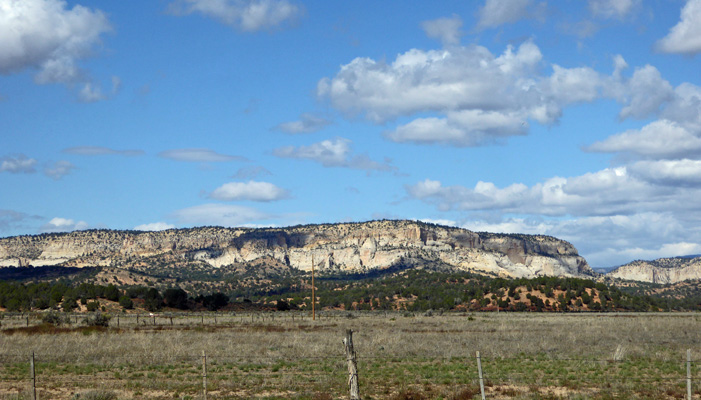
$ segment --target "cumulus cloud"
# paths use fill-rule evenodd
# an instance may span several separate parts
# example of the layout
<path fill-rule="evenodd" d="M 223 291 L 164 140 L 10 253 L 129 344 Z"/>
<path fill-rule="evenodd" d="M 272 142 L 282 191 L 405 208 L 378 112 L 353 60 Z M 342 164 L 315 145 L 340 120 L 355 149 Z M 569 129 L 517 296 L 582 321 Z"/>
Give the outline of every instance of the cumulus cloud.
<path fill-rule="evenodd" d="M 660 185 L 671 186 L 678 186 L 701 187 L 701 160 L 681 159 L 683 160 L 668 160 L 640 161 L 628 166 L 631 174 L 643 180 Z"/>
<path fill-rule="evenodd" d="M 698 243 L 701 238 L 701 232 L 694 228 L 696 221 L 688 223 L 669 212 L 643 212 L 630 215 L 595 216 L 567 219 L 545 219 L 541 217 L 525 218 L 509 217 L 495 220 L 469 219 L 459 222 L 460 227 L 476 231 L 511 233 L 543 234 L 561 238 L 577 245 L 579 253 L 584 256 L 592 267 L 610 267 L 623 264 L 636 259 L 650 259 L 699 253 L 693 250 L 699 247 Z"/>
<path fill-rule="evenodd" d="M 308 113 L 304 113 L 300 116 L 300 120 L 283 123 L 276 126 L 275 129 L 286 133 L 295 134 L 316 132 L 331 124 L 331 121 Z"/>
<path fill-rule="evenodd" d="M 670 84 L 662 78 L 660 73 L 654 66 L 646 65 L 645 67 L 637 69 L 631 78 L 626 82 L 625 99 L 626 104 L 622 109 L 619 115 L 622 118 L 634 117 L 637 118 L 644 118 L 650 115 L 659 112 L 663 104 L 671 100 L 674 94 L 674 90 Z"/>
<path fill-rule="evenodd" d="M 180 0 L 170 3 L 168 10 L 175 15 L 187 15 L 198 13 L 215 19 L 220 22 L 245 32 L 252 32 L 275 28 L 294 21 L 303 13 L 301 7 L 287 0 Z"/>
<path fill-rule="evenodd" d="M 589 11 L 595 16 L 605 18 L 615 18 L 622 19 L 630 13 L 639 5 L 640 1 L 638 0 L 588 0 Z"/>
<path fill-rule="evenodd" d="M 501 55 L 494 55 L 486 48 L 474 45 L 427 51 L 414 49 L 399 55 L 391 64 L 366 58 L 358 58 L 343 66 L 335 77 L 321 79 L 316 87 L 318 96 L 329 101 L 334 107 L 348 114 L 362 114 L 370 121 L 381 124 L 401 116 L 424 115 L 385 133 L 386 137 L 399 142 L 438 143 L 460 146 L 472 146 L 486 144 L 507 136 L 527 134 L 530 119 L 542 124 L 553 124 L 561 116 L 563 108 L 573 103 L 590 102 L 609 94 L 612 77 L 603 76 L 589 67 L 569 68 L 553 65 L 551 75 L 542 75 L 542 55 L 539 48 L 530 40 L 515 48 L 509 45 Z"/>
<path fill-rule="evenodd" d="M 154 222 L 156 223 L 151 223 L 139 225 L 135 227 L 134 226 L 134 230 L 141 231 L 161 231 L 170 229 L 174 229 L 175 227 L 174 225 L 163 222 Z"/>
<path fill-rule="evenodd" d="M 352 155 L 351 140 L 343 138 L 336 138 L 332 140 L 326 140 L 306 146 L 288 146 L 277 148 L 272 153 L 278 157 L 285 158 L 308 159 L 319 163 L 326 167 L 340 167 L 370 171 L 391 171 L 397 169 L 386 162 L 382 163 L 372 160 L 367 155 Z"/>
<path fill-rule="evenodd" d="M 670 158 L 701 157 L 701 139 L 684 127 L 672 121 L 662 119 L 646 125 L 641 130 L 630 130 L 613 135 L 603 141 L 597 142 L 584 149 L 592 152 L 617 153 L 628 153 L 639 156 L 657 158 Z"/>
<path fill-rule="evenodd" d="M 40 227 L 40 232 L 43 233 L 68 232 L 79 230 L 84 230 L 88 228 L 88 224 L 84 221 L 75 221 L 71 219 L 61 218 L 57 217 L 52 219 L 47 223 Z"/>
<path fill-rule="evenodd" d="M 668 189 L 651 184 L 630 173 L 625 166 L 606 169 L 569 178 L 553 177 L 530 187 L 519 183 L 500 188 L 490 182 L 478 182 L 473 188 L 460 185 L 444 186 L 440 181 L 427 179 L 405 187 L 406 191 L 410 198 L 418 199 L 435 206 L 442 211 L 456 210 L 461 211 L 492 211 L 504 213 L 558 216 L 572 216 L 627 215 L 635 212 L 663 210 L 673 206 L 683 210 L 692 208 L 691 204 L 684 204 L 688 199 L 683 196 L 672 198 Z"/>
<path fill-rule="evenodd" d="M 536 4 L 531 0 L 486 0 L 485 4 L 479 11 L 479 17 L 477 25 L 477 29 L 493 28 L 498 26 L 515 22 L 522 19 L 536 17 L 540 16 L 545 8 L 545 3 Z"/>
<path fill-rule="evenodd" d="M 462 35 L 461 29 L 463 24 L 462 18 L 454 14 L 452 17 L 425 21 L 420 24 L 428 37 L 438 39 L 445 45 L 455 45 L 459 43 Z"/>
<path fill-rule="evenodd" d="M 688 0 L 681 12 L 680 20 L 675 26 L 671 28 L 669 34 L 657 42 L 657 48 L 662 52 L 694 55 L 701 52 L 701 0 Z"/>
<path fill-rule="evenodd" d="M 247 166 L 238 169 L 236 173 L 231 178 L 238 179 L 249 179 L 272 175 L 272 173 L 267 169 L 261 166 Z"/>
<path fill-rule="evenodd" d="M 462 110 L 464 111 L 448 112 L 446 118 L 419 118 L 398 127 L 393 131 L 386 132 L 385 137 L 396 142 L 412 142 L 420 144 L 429 143 L 439 143 L 462 147 L 467 146 L 477 146 L 497 141 L 503 137 L 518 135 L 525 135 L 529 126 L 526 117 L 516 112 L 510 113 L 476 110 Z"/>
<path fill-rule="evenodd" d="M 242 161 L 246 161 L 245 157 L 231 155 L 221 154 L 213 150 L 204 148 L 185 148 L 183 149 L 175 149 L 163 151 L 158 154 L 160 157 L 177 161 L 192 162 L 221 162 Z"/>
<path fill-rule="evenodd" d="M 235 205 L 219 204 L 204 204 L 175 211 L 171 216 L 181 224 L 198 226 L 205 225 L 231 227 L 240 226 L 258 221 L 270 220 L 273 216 L 262 212 L 252 208 Z"/>
<path fill-rule="evenodd" d="M 35 173 L 36 171 L 35 167 L 37 163 L 37 159 L 29 158 L 22 154 L 14 156 L 6 156 L 0 158 L 0 172 L 7 172 L 15 174 L 20 173 Z"/>
<path fill-rule="evenodd" d="M 141 150 L 117 150 L 105 147 L 97 146 L 78 146 L 67 148 L 61 151 L 66 154 L 85 155 L 89 156 L 110 155 L 135 156 L 143 155 L 145 151 Z"/>
<path fill-rule="evenodd" d="M 77 167 L 68 161 L 61 160 L 49 165 L 44 168 L 44 174 L 49 177 L 55 180 L 58 180 L 69 174 Z"/>
<path fill-rule="evenodd" d="M 80 60 L 86 57 L 100 42 L 100 35 L 111 30 L 108 19 L 103 12 L 76 5 L 70 10 L 64 0 L 24 0 L 20 1 L 5 1 L 0 4 L 0 74 L 12 74 L 27 70 L 35 70 L 34 82 L 41 84 L 87 82 L 86 75 L 79 67 Z M 81 96 L 91 100 L 100 94 L 88 82 L 84 87 Z"/>
<path fill-rule="evenodd" d="M 209 197 L 218 200 L 227 201 L 246 200 L 264 202 L 274 201 L 283 199 L 289 196 L 288 191 L 277 186 L 271 183 L 265 182 L 249 181 L 247 182 L 233 182 L 227 183 L 219 187 L 209 194 Z"/>

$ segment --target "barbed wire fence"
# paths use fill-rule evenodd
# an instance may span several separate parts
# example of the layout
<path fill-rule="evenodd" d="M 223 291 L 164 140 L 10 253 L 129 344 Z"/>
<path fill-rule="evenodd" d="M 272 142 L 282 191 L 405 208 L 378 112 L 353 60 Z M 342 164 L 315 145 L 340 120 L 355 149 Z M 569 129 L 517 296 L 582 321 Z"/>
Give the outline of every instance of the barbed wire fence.
<path fill-rule="evenodd" d="M 370 376 L 378 361 L 389 362 L 395 378 L 389 385 L 404 386 L 401 382 L 411 382 L 415 387 L 433 384 L 437 378 L 442 384 L 475 388 L 474 394 L 486 399 L 497 392 L 493 389 L 505 386 L 527 386 L 532 392 L 547 387 L 572 386 L 576 388 L 607 387 L 613 384 L 633 387 L 643 384 L 668 384 L 686 387 L 686 399 L 700 398 L 693 388 L 699 381 L 698 361 L 691 358 L 691 348 L 687 351 L 685 360 L 669 360 L 661 367 L 667 373 L 660 375 L 645 375 L 639 368 L 639 361 L 575 358 L 483 357 L 477 351 L 474 356 L 451 361 L 461 364 L 463 368 L 455 369 L 449 374 L 431 369 L 440 369 L 441 363 L 449 360 L 417 358 L 416 364 L 424 364 L 419 370 L 401 367 L 409 361 L 403 356 L 392 361 L 391 357 L 368 354 L 358 354 L 355 350 L 351 349 L 336 355 L 312 357 L 226 356 L 215 352 L 172 357 L 154 358 L 148 365 L 134 364 L 130 355 L 124 355 L 115 360 L 115 365 L 100 365 L 98 360 L 83 359 L 74 365 L 59 362 L 53 357 L 33 352 L 26 353 L 18 352 L 0 354 L 0 364 L 15 371 L 2 377 L 9 390 L 32 400 L 57 398 L 57 394 L 68 388 L 73 392 L 96 390 L 119 390 L 130 389 L 136 396 L 153 391 L 200 393 L 197 397 L 183 395 L 183 398 L 245 397 L 254 393 L 261 394 L 278 392 L 280 382 L 284 382 L 286 392 L 280 394 L 304 393 L 311 387 L 323 387 L 337 396 L 348 395 L 351 400 L 361 399 L 364 377 Z M 574 365 L 575 369 L 586 371 L 588 365 L 603 364 L 615 371 L 599 377 L 549 374 L 548 369 L 556 370 L 565 364 Z M 162 382 L 157 382 L 164 373 L 173 382 L 164 386 Z M 517 362 L 519 371 L 502 365 Z M 538 373 L 528 368 L 541 368 L 545 370 Z M 344 336 L 339 331 L 339 340 Z"/>

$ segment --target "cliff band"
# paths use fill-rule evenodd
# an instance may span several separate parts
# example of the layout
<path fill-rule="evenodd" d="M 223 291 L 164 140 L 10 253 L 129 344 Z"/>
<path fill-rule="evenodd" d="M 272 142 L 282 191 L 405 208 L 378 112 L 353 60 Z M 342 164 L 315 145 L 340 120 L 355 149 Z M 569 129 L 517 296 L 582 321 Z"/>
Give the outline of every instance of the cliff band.
<path fill-rule="evenodd" d="M 463 229 L 412 221 L 390 221 L 385 220 L 359 223 L 308 225 L 283 228 L 230 228 L 208 227 L 151 232 L 102 230 L 79 231 L 68 233 L 0 238 L 0 266 L 109 266 L 126 268 L 146 262 L 172 263 L 176 268 L 179 261 L 198 261 L 214 267 L 229 265 L 253 265 L 270 264 L 302 270 L 310 270 L 313 256 L 317 268 L 328 272 L 341 271 L 354 272 L 388 268 L 399 265 L 418 267 L 438 267 L 464 271 L 485 272 L 510 277 L 559 276 L 594 276 L 594 272 L 571 244 L 549 236 L 479 233 Z"/>

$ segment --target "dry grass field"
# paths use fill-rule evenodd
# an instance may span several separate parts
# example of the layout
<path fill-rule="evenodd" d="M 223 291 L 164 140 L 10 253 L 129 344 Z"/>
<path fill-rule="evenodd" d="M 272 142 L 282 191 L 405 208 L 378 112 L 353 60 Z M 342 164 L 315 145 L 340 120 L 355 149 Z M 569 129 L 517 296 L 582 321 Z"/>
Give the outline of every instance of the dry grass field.
<path fill-rule="evenodd" d="M 35 325 L 39 320 L 23 318 L 4 316 L 0 333 L 0 399 L 30 399 L 29 358 L 35 352 L 38 399 L 199 399 L 203 397 L 202 352 L 207 353 L 207 379 L 208 399 L 339 399 L 348 397 L 348 375 L 342 341 L 346 328 L 352 329 L 358 358 L 360 392 L 363 399 L 463 399 L 480 398 L 475 351 L 481 352 L 488 399 L 670 399 L 686 397 L 686 351 L 690 348 L 695 359 L 701 354 L 701 315 L 690 313 L 600 314 L 486 313 L 433 315 L 397 313 L 326 314 L 315 321 L 299 313 L 227 314 L 201 316 L 188 315 L 141 317 L 137 325 L 135 316 L 121 316 L 118 329 L 114 317 L 106 329 L 84 327 L 80 321 L 59 328 Z M 700 398 L 701 374 L 698 361 L 691 363 L 695 398 Z"/>

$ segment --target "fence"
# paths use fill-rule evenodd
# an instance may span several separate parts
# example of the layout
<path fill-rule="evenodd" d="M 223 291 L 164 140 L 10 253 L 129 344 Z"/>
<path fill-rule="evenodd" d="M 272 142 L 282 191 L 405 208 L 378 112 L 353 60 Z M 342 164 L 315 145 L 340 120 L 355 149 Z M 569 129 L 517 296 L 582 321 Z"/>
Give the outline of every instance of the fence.
<path fill-rule="evenodd" d="M 427 384 L 434 383 L 461 388 L 453 393 L 453 399 L 463 395 L 486 398 L 508 398 L 530 392 L 536 398 L 545 393 L 595 393 L 599 387 L 615 387 L 619 398 L 636 397 L 635 393 L 646 393 L 641 388 L 661 385 L 668 388 L 660 392 L 671 398 L 682 398 L 682 383 L 686 389 L 683 398 L 699 398 L 699 392 L 692 389 L 698 380 L 697 361 L 692 360 L 689 349 L 685 361 L 677 360 L 668 363 L 665 375 L 636 375 L 644 370 L 637 361 L 623 361 L 563 358 L 553 359 L 503 358 L 483 358 L 478 351 L 471 359 L 447 360 L 394 360 L 372 355 L 356 357 L 350 331 L 342 340 L 344 351 L 335 356 L 301 359 L 283 359 L 212 356 L 206 353 L 173 359 L 161 364 L 135 366 L 129 362 L 130 356 L 126 355 L 113 366 L 99 366 L 83 360 L 81 364 L 61 364 L 33 352 L 23 361 L 18 354 L 0 356 L 4 369 L 14 370 L 14 375 L 5 371 L 2 380 L 11 384 L 1 392 L 18 394 L 17 398 L 42 399 L 65 398 L 79 399 L 81 393 L 130 393 L 129 398 L 200 398 L 281 397 L 334 398 L 348 394 L 351 400 L 358 400 L 365 385 L 364 378 L 376 385 L 379 377 L 392 380 L 398 393 L 386 392 L 389 398 L 427 398 L 411 387 L 425 388 Z M 562 373 L 549 374 L 547 370 L 561 368 L 563 364 L 575 365 L 583 371 L 598 371 L 576 377 Z M 378 376 L 371 369 L 380 361 L 389 363 L 395 374 L 394 379 L 383 370 Z M 535 368 L 543 370 L 544 374 L 533 374 Z M 603 369 L 589 367 L 596 364 L 608 367 Z M 624 394 L 632 387 L 638 387 L 629 395 Z M 410 364 L 404 370 L 395 364 Z M 611 370 L 619 371 L 618 375 L 608 374 Z M 462 367 L 456 369 L 449 361 Z M 388 366 L 383 364 L 380 369 L 386 370 Z M 63 397 L 67 392 L 74 397 Z"/>
<path fill-rule="evenodd" d="M 587 398 L 700 398 L 698 362 L 693 359 L 691 349 L 670 353 L 661 351 L 666 339 L 654 345 L 649 356 L 627 353 L 624 346 L 618 346 L 604 357 L 600 354 L 559 355 L 554 352 L 500 355 L 483 347 L 472 347 L 440 357 L 423 349 L 398 353 L 395 348 L 365 345 L 375 339 L 369 335 L 367 326 L 338 314 L 321 315 L 322 325 L 301 314 L 247 314 L 145 315 L 120 316 L 120 327 L 109 334 L 70 333 L 87 346 L 105 346 L 103 350 L 79 351 L 65 346 L 60 335 L 46 335 L 41 339 L 31 340 L 14 337 L 10 347 L 6 334 L 0 334 L 0 399 L 67 399 L 90 398 L 87 393 L 101 391 L 122 399 L 143 398 L 218 399 L 241 398 L 294 398 L 327 399 L 335 398 L 448 399 L 477 398 Z M 239 353 L 202 343 L 213 337 L 223 331 L 224 340 L 243 340 L 244 336 L 259 335 L 253 342 L 261 348 Z M 2 319 L 3 331 L 34 325 L 41 321 L 38 316 L 12 315 Z M 133 345 L 133 350 L 119 352 L 108 348 L 106 341 L 119 336 L 149 338 Z M 427 318 L 407 318 L 406 324 L 395 329 L 412 329 L 428 341 L 434 336 L 425 336 Z M 144 348 L 157 345 L 164 334 L 173 336 L 184 348 L 170 352 L 166 345 L 160 348 Z M 279 352 L 294 344 L 284 342 L 292 337 L 284 326 L 290 326 L 299 332 L 315 334 L 310 336 L 301 335 L 293 346 L 302 350 L 296 352 Z M 500 335 L 488 325 L 488 321 L 476 321 L 469 335 Z M 312 344 L 307 340 L 327 337 L 335 345 L 311 351 Z M 445 336 L 459 335 L 441 323 L 436 323 L 435 333 Z M 690 335 L 689 343 L 699 343 L 697 333 L 690 331 L 676 333 Z M 355 336 L 350 336 L 343 326 L 360 326 Z M 698 316 L 691 316 L 690 326 L 698 328 Z M 70 315 L 78 324 L 85 315 Z M 109 322 L 113 329 L 117 327 L 116 317 Z"/>

